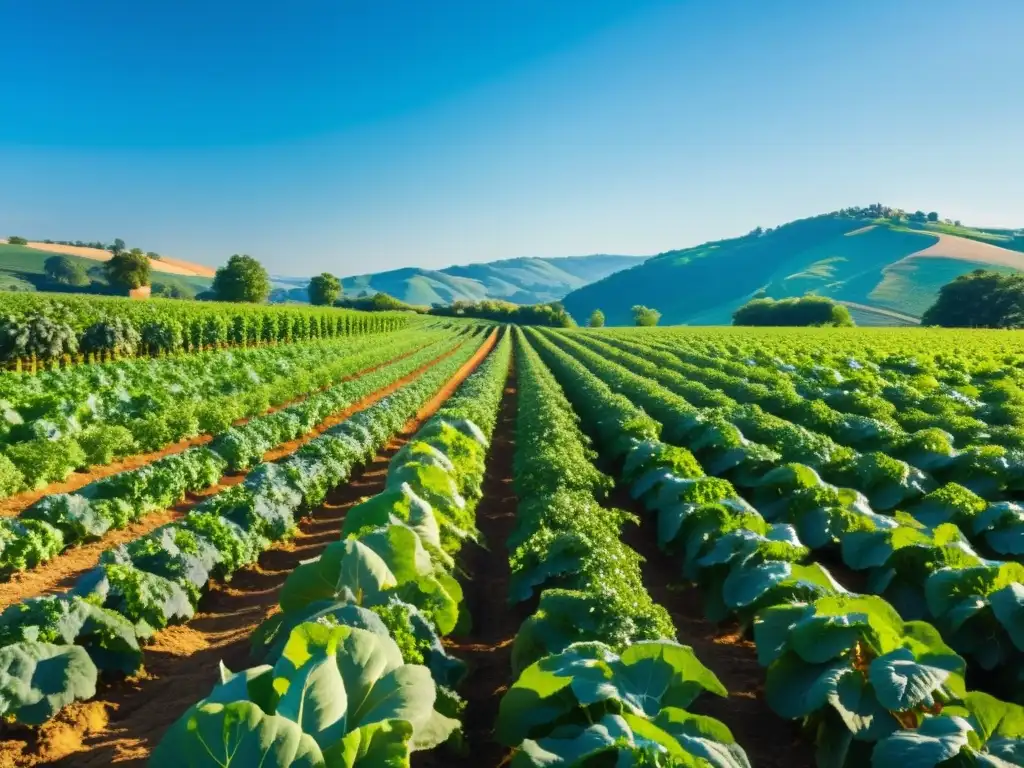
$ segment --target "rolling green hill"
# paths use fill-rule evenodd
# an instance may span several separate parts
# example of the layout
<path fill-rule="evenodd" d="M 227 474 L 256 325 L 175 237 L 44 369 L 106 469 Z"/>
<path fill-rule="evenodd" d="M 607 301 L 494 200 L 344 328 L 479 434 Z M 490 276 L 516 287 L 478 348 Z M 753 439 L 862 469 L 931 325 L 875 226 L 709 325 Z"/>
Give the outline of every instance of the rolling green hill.
<path fill-rule="evenodd" d="M 100 261 L 69 254 L 58 254 L 25 246 L 0 243 L 0 291 L 50 291 L 90 293 L 106 293 L 110 290 Z M 77 289 L 55 285 L 48 280 L 44 268 L 45 261 L 53 255 L 61 255 L 84 268 L 90 279 L 90 285 Z M 185 295 L 190 297 L 211 287 L 212 280 L 207 278 L 170 274 L 153 271 L 151 278 L 155 289 L 159 286 L 175 287 Z"/>
<path fill-rule="evenodd" d="M 546 303 L 559 300 L 568 293 L 589 283 L 642 262 L 644 257 L 600 255 L 554 258 L 519 258 L 433 270 L 412 267 L 342 278 L 343 294 L 348 297 L 384 292 L 406 303 L 415 305 L 448 304 L 458 300 L 475 301 L 487 299 L 499 299 L 519 304 Z M 282 291 L 276 295 L 278 299 L 305 300 L 306 278 L 281 278 L 275 284 Z"/>
<path fill-rule="evenodd" d="M 599 307 L 610 324 L 630 324 L 632 305 L 641 304 L 661 310 L 664 324 L 729 324 L 734 310 L 756 295 L 780 298 L 815 293 L 857 306 L 859 316 L 883 323 L 894 312 L 906 319 L 919 317 L 933 301 L 940 287 L 959 275 L 980 267 L 1003 271 L 1024 270 L 1024 236 L 1012 230 L 983 230 L 945 223 L 914 220 L 898 212 L 882 217 L 875 206 L 869 209 L 851 209 L 796 221 L 768 231 L 755 230 L 746 236 L 707 243 L 695 247 L 664 253 L 570 293 L 562 302 L 577 320 Z"/>

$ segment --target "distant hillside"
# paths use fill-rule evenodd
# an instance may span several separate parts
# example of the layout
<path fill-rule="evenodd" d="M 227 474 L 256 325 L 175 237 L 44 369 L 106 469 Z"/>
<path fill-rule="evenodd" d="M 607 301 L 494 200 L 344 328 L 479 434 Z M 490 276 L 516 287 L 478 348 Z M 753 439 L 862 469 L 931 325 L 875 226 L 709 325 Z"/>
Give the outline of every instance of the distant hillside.
<path fill-rule="evenodd" d="M 779 298 L 818 293 L 857 307 L 860 318 L 874 309 L 873 322 L 905 323 L 920 316 L 934 300 L 939 288 L 957 276 L 981 267 L 1003 271 L 1024 270 L 1024 234 L 1019 230 L 987 230 L 922 220 L 922 214 L 911 215 L 877 206 L 864 209 L 849 209 L 789 223 L 774 229 L 660 254 L 630 269 L 609 276 L 570 293 L 562 300 L 573 317 L 585 319 L 594 308 L 602 309 L 609 324 L 623 325 L 631 323 L 630 307 L 639 303 L 662 311 L 662 324 L 729 324 L 732 312 L 755 295 Z"/>
<path fill-rule="evenodd" d="M 110 258 L 110 253 L 96 249 L 33 243 L 26 245 L 11 245 L 0 240 L 0 291 L 50 291 L 54 290 L 90 293 L 104 293 L 109 291 L 102 262 Z M 190 297 L 210 288 L 212 281 L 211 277 L 195 274 L 200 270 L 210 269 L 179 260 L 151 260 L 152 271 L 151 278 L 154 288 L 176 288 L 183 296 Z M 90 285 L 79 289 L 71 289 L 64 286 L 55 286 L 48 281 L 44 269 L 45 261 L 56 254 L 65 256 L 70 260 L 81 265 L 86 271 L 91 281 Z M 50 247 L 54 250 L 41 250 Z"/>
<path fill-rule="evenodd" d="M 348 297 L 384 292 L 406 303 L 416 305 L 447 304 L 460 300 L 477 301 L 485 299 L 499 299 L 520 304 L 544 303 L 559 300 L 571 291 L 642 262 L 644 257 L 601 255 L 554 258 L 519 258 L 433 270 L 412 267 L 383 272 L 342 278 L 344 295 Z M 308 278 L 278 278 L 275 282 L 275 300 L 306 300 L 305 289 Z"/>

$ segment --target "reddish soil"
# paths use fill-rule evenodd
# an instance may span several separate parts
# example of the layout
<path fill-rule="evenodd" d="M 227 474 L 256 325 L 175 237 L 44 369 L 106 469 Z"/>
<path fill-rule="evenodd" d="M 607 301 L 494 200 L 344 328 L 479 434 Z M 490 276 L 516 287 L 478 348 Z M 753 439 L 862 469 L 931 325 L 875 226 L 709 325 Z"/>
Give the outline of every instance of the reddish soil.
<path fill-rule="evenodd" d="M 513 640 L 528 612 L 524 607 L 510 608 L 506 602 L 510 573 L 505 544 L 514 526 L 518 501 L 512 487 L 512 471 L 515 448 L 516 392 L 513 367 L 505 392 L 488 459 L 483 488 L 484 496 L 475 513 L 482 543 L 471 543 L 462 551 L 459 564 L 464 574 L 462 580 L 466 604 L 474 623 L 468 635 L 446 640 L 446 646 L 453 655 L 467 662 L 470 671 L 459 690 L 466 701 L 464 720 L 466 754 L 456 754 L 445 748 L 425 753 L 414 753 L 412 763 L 415 768 L 455 768 L 463 766 L 498 766 L 506 759 L 508 750 L 495 741 L 493 733 L 501 697 L 511 682 L 511 653 Z"/>
<path fill-rule="evenodd" d="M 745 750 L 752 765 L 758 768 L 812 768 L 815 764 L 813 748 L 801 738 L 796 724 L 782 720 L 770 710 L 762 695 L 766 671 L 758 664 L 754 643 L 744 638 L 737 624 L 717 626 L 704 618 L 700 595 L 695 587 L 682 584 L 680 564 L 657 549 L 654 520 L 620 489 L 611 497 L 614 505 L 633 512 L 641 518 L 642 526 L 627 526 L 623 532 L 623 540 L 646 559 L 642 567 L 644 583 L 654 600 L 668 610 L 679 633 L 679 641 L 693 648 L 699 660 L 715 673 L 730 693 L 727 699 L 705 693 L 691 707 L 691 711 L 720 719 L 731 731 L 738 742 Z"/>
<path fill-rule="evenodd" d="M 150 514 L 126 529 L 110 532 L 100 540 L 69 549 L 39 568 L 14 574 L 0 592 L 0 610 L 29 597 L 66 590 L 84 573 L 96 565 L 101 554 L 108 548 L 132 540 L 182 516 L 207 498 L 245 480 L 246 472 L 224 475 L 216 484 L 190 497 L 172 509 Z M 366 397 L 332 416 L 298 439 L 281 444 L 264 454 L 263 461 L 276 461 L 294 452 L 304 445 L 357 412 L 365 409 L 421 375 L 425 371 L 455 352 L 461 344 L 448 351 L 401 379 Z"/>
<path fill-rule="evenodd" d="M 65 482 L 50 484 L 41 489 L 24 491 L 0 500 L 0 517 L 16 515 L 45 496 L 62 493 L 72 493 L 97 480 L 122 472 L 140 468 L 166 456 L 180 453 L 193 446 L 205 444 L 213 440 L 213 434 L 204 434 L 168 445 L 157 451 L 133 456 L 105 465 L 97 465 L 71 474 Z M 420 351 L 420 347 L 413 350 L 340 379 L 338 383 L 359 378 L 388 365 L 395 363 Z M 271 407 L 262 415 L 273 413 L 305 400 L 312 395 L 330 388 L 332 384 Z M 245 425 L 252 416 L 234 421 L 233 426 Z"/>
<path fill-rule="evenodd" d="M 216 584 L 203 596 L 196 616 L 188 624 L 171 627 L 157 634 L 146 650 L 146 672 L 136 677 L 101 686 L 94 700 L 69 706 L 55 719 L 38 730 L 12 728 L 0 734 L 0 768 L 45 765 L 86 768 L 111 765 L 142 766 L 166 729 L 190 706 L 206 695 L 215 683 L 220 660 L 231 670 L 240 670 L 259 662 L 250 658 L 249 638 L 262 621 L 277 610 L 277 593 L 288 575 L 300 562 L 317 556 L 326 546 L 337 540 L 346 511 L 363 499 L 383 491 L 390 459 L 405 444 L 424 418 L 428 418 L 441 403 L 435 398 L 432 411 L 425 408 L 369 465 L 354 473 L 349 483 L 332 491 L 322 505 L 301 521 L 295 538 L 264 553 L 255 565 L 237 572 L 229 584 Z M 450 392 L 474 370 L 484 355 L 478 352 L 442 390 Z M 397 384 L 373 396 L 377 400 L 398 388 Z M 480 349 L 492 347 L 496 338 L 493 334 Z"/>

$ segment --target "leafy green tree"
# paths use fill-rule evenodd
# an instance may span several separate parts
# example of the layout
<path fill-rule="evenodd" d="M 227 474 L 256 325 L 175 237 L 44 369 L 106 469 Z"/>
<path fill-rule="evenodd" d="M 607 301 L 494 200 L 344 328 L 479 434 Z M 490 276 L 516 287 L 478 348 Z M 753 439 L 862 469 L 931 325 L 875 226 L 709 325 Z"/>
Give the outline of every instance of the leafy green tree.
<path fill-rule="evenodd" d="M 922 324 L 950 327 L 1016 328 L 1024 327 L 1024 274 L 1003 274 L 993 271 L 979 269 L 958 277 L 940 289 L 937 300 L 922 316 Z"/>
<path fill-rule="evenodd" d="M 631 310 L 635 326 L 644 326 L 648 327 L 657 325 L 661 317 L 661 313 L 657 310 L 641 305 L 634 305 Z"/>
<path fill-rule="evenodd" d="M 928 213 L 927 218 L 928 222 L 937 222 L 939 219 L 939 214 L 934 211 Z"/>
<path fill-rule="evenodd" d="M 105 274 L 109 283 L 114 287 L 123 290 L 131 290 L 150 284 L 151 272 L 150 260 L 141 251 L 127 253 L 122 250 L 103 265 Z"/>
<path fill-rule="evenodd" d="M 308 293 L 311 304 L 322 306 L 332 306 L 341 294 L 341 284 L 338 278 L 329 273 L 325 272 L 312 278 L 308 288 Z"/>
<path fill-rule="evenodd" d="M 754 299 L 741 307 L 733 313 L 733 325 L 742 326 L 853 326 L 854 322 L 847 308 L 826 297 L 816 296 L 806 296 L 798 298 L 790 298 L 778 300 L 763 298 Z"/>
<path fill-rule="evenodd" d="M 13 245 L 27 245 L 28 242 L 26 238 L 18 236 L 8 236 L 8 244 Z"/>
<path fill-rule="evenodd" d="M 230 257 L 227 265 L 217 269 L 211 289 L 219 301 L 261 303 L 267 300 L 271 288 L 269 275 L 264 267 L 250 255 L 236 254 Z"/>
<path fill-rule="evenodd" d="M 64 255 L 55 255 L 46 259 L 44 263 L 44 272 L 49 280 L 57 284 L 78 287 L 87 286 L 90 282 L 88 275 L 84 267 L 79 263 Z"/>
<path fill-rule="evenodd" d="M 152 260 L 160 260 L 161 258 L 160 254 L 151 251 L 146 253 L 147 257 Z"/>
<path fill-rule="evenodd" d="M 596 328 L 604 327 L 605 323 L 605 314 L 599 309 L 595 309 L 591 314 L 588 323 L 589 327 Z"/>
<path fill-rule="evenodd" d="M 126 245 L 124 239 L 116 238 L 114 242 L 109 249 L 114 256 L 118 256 L 126 250 Z"/>

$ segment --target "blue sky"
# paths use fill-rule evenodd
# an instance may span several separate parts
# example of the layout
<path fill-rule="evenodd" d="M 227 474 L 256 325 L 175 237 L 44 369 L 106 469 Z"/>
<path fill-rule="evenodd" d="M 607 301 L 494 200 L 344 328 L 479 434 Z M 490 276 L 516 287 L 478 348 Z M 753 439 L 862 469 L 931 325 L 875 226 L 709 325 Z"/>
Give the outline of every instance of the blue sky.
<path fill-rule="evenodd" d="M 800 0 L 691 2 L 659 0 L 308 0 L 292 3 L 178 0 L 146 3 L 0 0 L 0 72 L 0 232 L 40 238 L 126 240 L 130 245 L 217 265 L 234 252 L 250 252 L 277 274 L 356 273 L 406 266 L 434 267 L 515 256 L 555 256 L 597 252 L 650 254 L 854 204 L 874 202 L 931 210 L 978 225 L 1024 226 L 1024 4 L 1021 0 L 819 3 Z"/>

